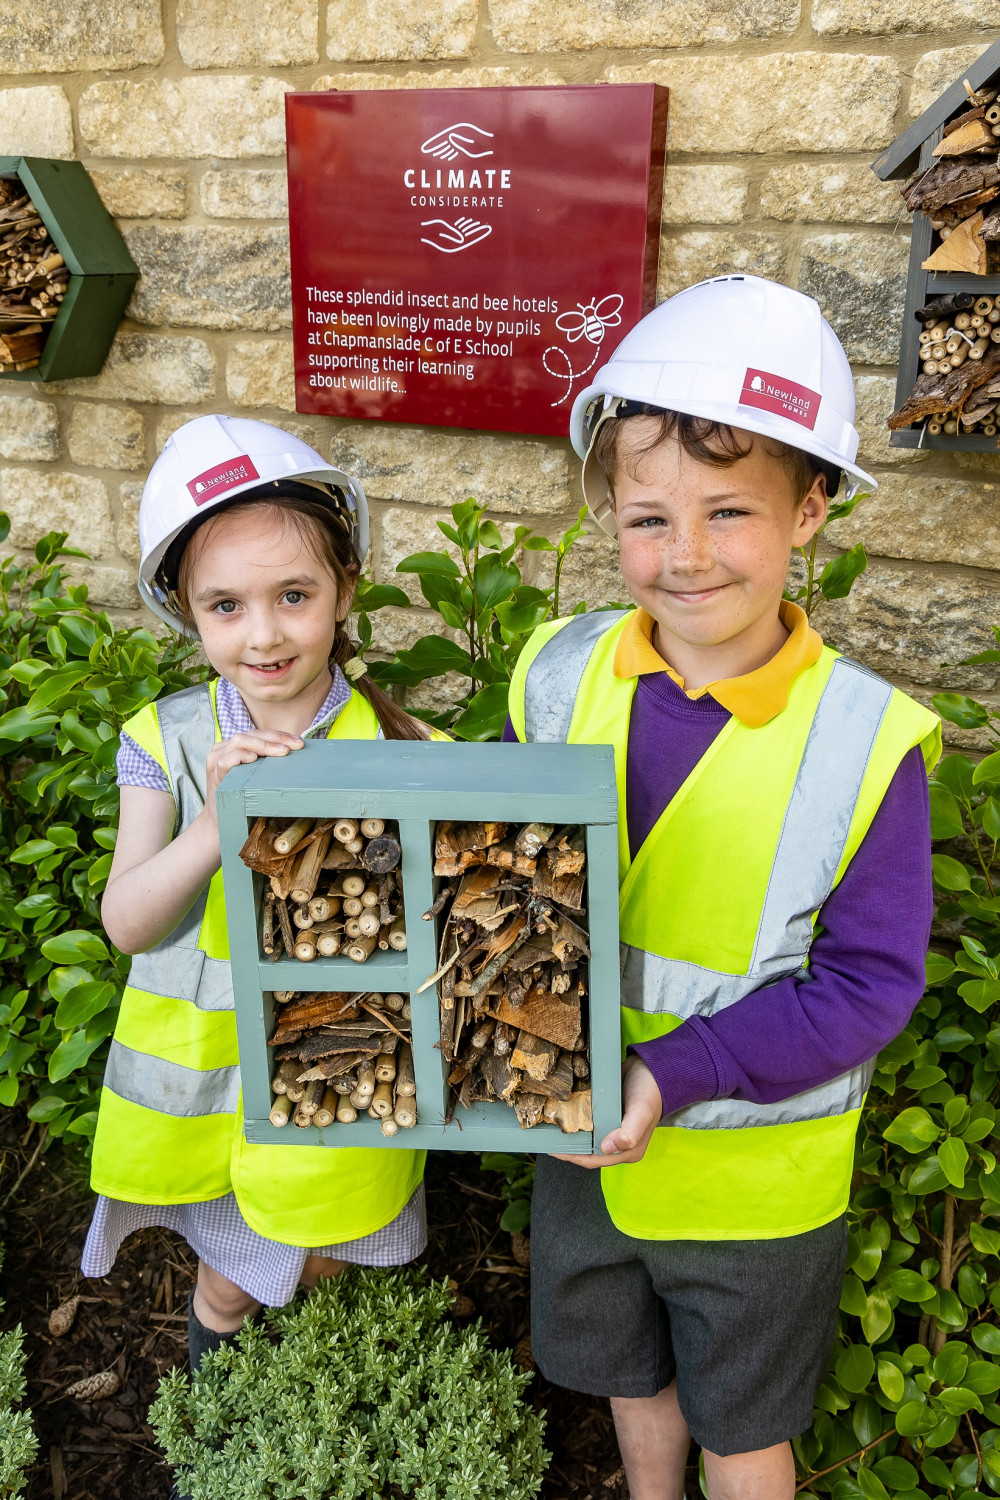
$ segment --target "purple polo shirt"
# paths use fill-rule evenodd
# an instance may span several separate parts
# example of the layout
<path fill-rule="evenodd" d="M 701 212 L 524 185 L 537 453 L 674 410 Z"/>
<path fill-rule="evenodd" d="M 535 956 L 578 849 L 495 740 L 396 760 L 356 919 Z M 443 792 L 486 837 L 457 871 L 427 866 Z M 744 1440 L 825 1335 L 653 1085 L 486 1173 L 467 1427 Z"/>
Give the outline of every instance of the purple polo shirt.
<path fill-rule="evenodd" d="M 827 1082 L 873 1056 L 904 1028 L 924 990 L 924 959 L 933 915 L 928 783 L 921 752 L 918 747 L 905 756 L 866 835 L 842 879 L 820 911 L 807 976 L 786 978 L 756 991 L 713 1016 L 691 1018 L 668 1035 L 630 1048 L 639 1054 L 656 1077 L 665 1117 L 693 1103 L 728 1097 L 760 1103 L 777 1102 Z M 666 673 L 639 676 L 631 712 L 627 757 L 626 802 L 630 850 L 633 858 L 667 805 L 731 716 L 709 695 L 691 701 Z M 503 740 L 517 739 L 508 719 Z"/>

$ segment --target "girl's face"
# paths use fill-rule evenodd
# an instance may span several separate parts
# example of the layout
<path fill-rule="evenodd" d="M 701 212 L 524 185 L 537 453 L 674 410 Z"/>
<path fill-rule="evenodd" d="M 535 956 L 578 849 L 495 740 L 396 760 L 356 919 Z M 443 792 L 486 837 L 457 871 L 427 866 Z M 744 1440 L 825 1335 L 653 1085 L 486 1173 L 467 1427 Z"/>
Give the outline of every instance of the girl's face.
<path fill-rule="evenodd" d="M 321 562 L 296 524 L 271 506 L 219 515 L 196 533 L 185 557 L 187 592 L 193 618 L 210 664 L 237 687 L 252 712 L 253 704 L 290 704 L 300 697 L 324 696 L 330 680 L 328 664 L 337 624 L 347 617 L 351 594 L 340 591 L 327 563 Z"/>

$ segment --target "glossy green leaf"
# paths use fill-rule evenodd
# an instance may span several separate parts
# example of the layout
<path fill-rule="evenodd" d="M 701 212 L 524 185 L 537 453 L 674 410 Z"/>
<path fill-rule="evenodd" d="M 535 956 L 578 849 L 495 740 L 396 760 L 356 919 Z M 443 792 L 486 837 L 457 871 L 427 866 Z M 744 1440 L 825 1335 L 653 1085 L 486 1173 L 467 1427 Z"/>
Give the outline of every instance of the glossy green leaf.
<path fill-rule="evenodd" d="M 887 1490 L 880 1480 L 871 1469 L 860 1468 L 857 1477 L 858 1486 L 866 1500 L 890 1500 Z"/>
<path fill-rule="evenodd" d="M 896 1413 L 895 1422 L 896 1430 L 901 1436 L 910 1437 L 922 1436 L 930 1432 L 935 1428 L 937 1420 L 933 1411 L 924 1403 L 912 1400 L 903 1404 Z"/>
<path fill-rule="evenodd" d="M 978 1013 L 983 1013 L 993 1005 L 1000 1002 L 1000 981 L 992 980 L 970 980 L 959 986 L 959 993 L 970 1007 Z"/>
<path fill-rule="evenodd" d="M 926 1110 L 916 1105 L 902 1111 L 890 1124 L 884 1132 L 886 1139 L 912 1153 L 922 1152 L 940 1136 L 940 1130 Z"/>
<path fill-rule="evenodd" d="M 441 552 L 422 552 L 407 556 L 395 565 L 397 572 L 459 577 L 460 573 L 459 567 L 448 554 Z"/>
<path fill-rule="evenodd" d="M 835 1369 L 836 1376 L 843 1389 L 850 1392 L 860 1392 L 865 1390 L 873 1378 L 875 1371 L 875 1361 L 871 1349 L 864 1345 L 852 1344 L 842 1351 L 836 1360 Z"/>
<path fill-rule="evenodd" d="M 1000 1256 L 1000 1232 L 986 1227 L 976 1222 L 971 1222 L 968 1232 L 973 1247 L 981 1254 Z"/>
<path fill-rule="evenodd" d="M 929 790 L 931 814 L 931 834 L 933 839 L 948 839 L 962 836 L 964 827 L 958 802 L 950 789 L 939 783 L 931 783 Z"/>
<path fill-rule="evenodd" d="M 94 962 L 106 961 L 109 957 L 108 949 L 103 940 L 94 933 L 83 930 L 71 930 L 47 939 L 41 946 L 41 950 L 45 957 L 57 964 L 75 964 L 82 960 Z"/>
<path fill-rule="evenodd" d="M 968 1149 L 964 1141 L 957 1137 L 949 1137 L 940 1144 L 937 1154 L 940 1166 L 950 1184 L 958 1188 L 964 1186 L 965 1174 L 968 1163 Z"/>
<path fill-rule="evenodd" d="M 84 1025 L 107 1008 L 115 998 L 117 992 L 114 985 L 105 981 L 95 981 L 77 987 L 62 999 L 55 1013 L 55 1024 L 61 1030 L 69 1030 Z"/>
<path fill-rule="evenodd" d="M 57 715 L 29 713 L 26 707 L 20 706 L 0 715 L 0 741 L 8 741 L 19 743 L 42 736 L 55 726 L 58 721 Z"/>
<path fill-rule="evenodd" d="M 927 1159 L 918 1163 L 909 1179 L 908 1190 L 911 1194 L 922 1195 L 938 1191 L 945 1187 L 947 1181 L 935 1154 Z"/>
<path fill-rule="evenodd" d="M 946 855 L 934 854 L 932 858 L 932 865 L 934 882 L 939 888 L 949 891 L 971 890 L 971 882 L 968 868 L 958 860 Z"/>
<path fill-rule="evenodd" d="M 927 985 L 934 985 L 944 983 L 955 971 L 955 965 L 943 955 L 933 952 L 928 952 L 925 962 Z"/>
<path fill-rule="evenodd" d="M 70 966 L 53 968 L 47 977 L 47 981 L 50 992 L 57 1003 L 61 1001 L 78 986 L 90 982 L 93 978 L 92 971 L 81 966 Z"/>
<path fill-rule="evenodd" d="M 78 1069 L 84 1066 L 100 1041 L 88 1041 L 83 1030 L 74 1032 L 71 1036 L 56 1047 L 49 1058 L 48 1075 L 50 1083 L 56 1083 L 69 1076 Z"/>
<path fill-rule="evenodd" d="M 934 780 L 948 786 L 961 800 L 969 801 L 975 793 L 973 778 L 976 763 L 962 753 L 952 753 L 944 757 L 935 768 Z"/>
<path fill-rule="evenodd" d="M 859 542 L 846 552 L 831 560 L 823 569 L 819 579 L 819 587 L 824 599 L 839 599 L 847 596 L 858 576 L 866 570 L 868 561 L 864 544 Z"/>
<path fill-rule="evenodd" d="M 877 1375 L 879 1386 L 889 1401 L 901 1402 L 904 1394 L 904 1378 L 902 1373 L 895 1364 L 885 1358 L 879 1358 L 877 1368 Z"/>
<path fill-rule="evenodd" d="M 841 1294 L 840 1305 L 841 1310 L 859 1318 L 863 1315 L 867 1307 L 868 1297 L 864 1285 L 855 1274 L 848 1273 L 845 1279 Z"/>
<path fill-rule="evenodd" d="M 963 1386 L 980 1396 L 991 1395 L 1000 1390 L 1000 1367 L 991 1361 L 974 1360 L 969 1364 L 962 1382 Z"/>
<path fill-rule="evenodd" d="M 913 1464 L 897 1455 L 891 1455 L 881 1459 L 873 1465 L 872 1471 L 886 1485 L 896 1489 L 915 1489 L 919 1481 L 919 1476 Z"/>
<path fill-rule="evenodd" d="M 972 777 L 973 785 L 977 787 L 986 784 L 1000 783 L 1000 751 L 996 751 L 985 757 L 975 766 Z"/>
<path fill-rule="evenodd" d="M 472 741 L 481 741 L 498 738 L 503 729 L 507 715 L 508 687 L 505 683 L 486 687 L 476 694 L 467 708 L 452 725 L 452 731 L 457 737 Z"/>
<path fill-rule="evenodd" d="M 911 1269 L 903 1267 L 896 1270 L 888 1277 L 885 1284 L 898 1296 L 907 1301 L 920 1303 L 936 1297 L 936 1289 L 927 1279 Z"/>
<path fill-rule="evenodd" d="M 963 1387 L 949 1387 L 940 1392 L 938 1399 L 943 1409 L 951 1415 L 960 1416 L 971 1410 L 982 1411 L 982 1402 L 974 1392 Z"/>
<path fill-rule="evenodd" d="M 862 1331 L 869 1344 L 874 1344 L 890 1326 L 892 1322 L 892 1311 L 885 1293 L 877 1286 L 867 1297 L 866 1307 L 861 1319 Z"/>
<path fill-rule="evenodd" d="M 935 710 L 946 720 L 964 729 L 973 729 L 985 726 L 989 721 L 989 713 L 983 705 L 968 696 L 952 693 L 941 693 L 933 696 L 932 701 Z"/>

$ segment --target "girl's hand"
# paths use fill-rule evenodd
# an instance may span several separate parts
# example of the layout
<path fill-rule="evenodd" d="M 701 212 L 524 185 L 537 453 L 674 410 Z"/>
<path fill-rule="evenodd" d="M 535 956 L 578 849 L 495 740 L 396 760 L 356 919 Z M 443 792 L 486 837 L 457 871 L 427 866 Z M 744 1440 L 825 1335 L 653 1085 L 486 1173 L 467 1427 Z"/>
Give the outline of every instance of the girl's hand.
<path fill-rule="evenodd" d="M 653 1074 L 640 1057 L 630 1053 L 623 1067 L 623 1118 L 621 1126 L 609 1133 L 601 1143 L 601 1154 L 592 1156 L 560 1155 L 556 1158 L 589 1169 L 639 1162 L 642 1158 L 662 1114 L 662 1099 Z"/>
<path fill-rule="evenodd" d="M 251 763 L 262 756 L 283 756 L 304 746 L 304 740 L 299 736 L 281 730 L 255 730 L 250 733 L 240 733 L 212 747 L 207 757 L 206 799 L 204 813 L 214 823 L 216 819 L 215 793 L 228 771 L 238 765 Z"/>

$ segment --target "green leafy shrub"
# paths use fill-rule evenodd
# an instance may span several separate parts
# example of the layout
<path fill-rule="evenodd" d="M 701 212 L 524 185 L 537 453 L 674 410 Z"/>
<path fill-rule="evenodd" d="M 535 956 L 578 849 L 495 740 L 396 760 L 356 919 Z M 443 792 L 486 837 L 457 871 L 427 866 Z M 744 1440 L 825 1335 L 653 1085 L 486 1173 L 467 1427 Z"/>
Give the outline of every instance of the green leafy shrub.
<path fill-rule="evenodd" d="M 1000 914 L 997 851 L 1000 838 L 1000 749 L 978 763 L 963 754 L 946 755 L 931 783 L 932 835 L 947 845 L 934 855 L 938 930 L 951 936 L 950 953 L 932 951 L 927 958 L 928 989 L 905 1032 L 880 1055 L 859 1138 L 856 1183 L 850 1211 L 850 1250 L 838 1341 L 812 1430 L 795 1444 L 803 1474 L 831 1470 L 811 1480 L 807 1493 L 832 1494 L 835 1500 L 969 1496 L 1000 1491 L 1000 1203 L 997 1114 L 1000 1093 Z M 933 700 L 941 715 L 963 728 L 997 729 L 992 711 L 968 697 L 944 693 Z M 976 659 L 1000 661 L 1000 652 Z"/>
<path fill-rule="evenodd" d="M 203 1500 L 367 1500 L 526 1500 L 537 1493 L 548 1454 L 542 1449 L 544 1419 L 525 1404 L 522 1394 L 531 1377 L 514 1370 L 507 1353 L 491 1350 L 480 1327 L 457 1329 L 448 1316 L 451 1295 L 446 1285 L 429 1284 L 424 1274 L 354 1269 L 280 1310 L 267 1311 L 264 1324 L 245 1324 L 236 1343 L 206 1357 L 194 1379 L 175 1370 L 165 1377 L 148 1418 L 177 1476 L 180 1492 Z"/>
<path fill-rule="evenodd" d="M 38 1443 L 29 1412 L 17 1409 L 25 1394 L 23 1339 L 22 1328 L 18 1324 L 14 1329 L 0 1334 L 0 1497 L 13 1497 L 22 1493 L 26 1482 L 26 1471 L 35 1459 Z M 0 1266 L 3 1258 L 0 1246 Z M 0 1300 L 0 1312 L 4 1304 Z"/>
<path fill-rule="evenodd" d="M 51 533 L 36 544 L 33 561 L 21 564 L 12 555 L 0 561 L 0 1012 L 0 1105 L 27 1104 L 29 1117 L 46 1125 L 49 1135 L 92 1135 L 105 1052 L 130 962 L 107 944 L 99 920 L 99 901 L 110 867 L 119 816 L 114 771 L 120 725 L 150 700 L 188 685 L 203 673 L 190 665 L 191 646 L 173 637 L 161 642 L 145 629 L 117 629 L 107 614 L 89 608 L 86 586 L 66 583 L 61 559 L 85 555 L 65 546 L 66 533 Z M 7 516 L 0 515 L 0 544 L 10 531 Z"/>
<path fill-rule="evenodd" d="M 556 543 L 520 525 L 506 546 L 495 522 L 486 518 L 485 508 L 470 499 L 452 507 L 453 524 L 438 521 L 439 530 L 458 549 L 459 562 L 445 549 L 414 554 L 399 562 L 396 572 L 416 574 L 426 602 L 439 614 L 445 626 L 461 635 L 460 643 L 441 633 L 425 634 L 410 648 L 397 652 L 391 662 L 370 662 L 369 670 L 380 686 L 413 686 L 454 671 L 470 679 L 467 691 L 445 711 L 421 714 L 422 718 L 462 739 L 480 741 L 500 738 L 506 717 L 508 688 L 515 663 L 530 633 L 543 622 L 559 617 L 561 575 L 566 556 L 583 531 L 584 511 Z M 359 589 L 359 641 L 362 652 L 372 644 L 371 610 L 389 604 L 409 605 L 406 594 L 385 584 Z M 514 558 L 518 550 L 553 553 L 553 584 L 546 589 L 524 584 Z M 586 607 L 580 603 L 572 613 L 580 613 Z"/>

